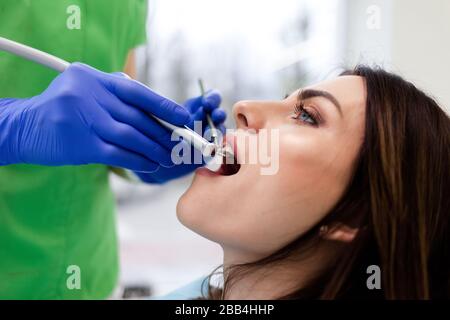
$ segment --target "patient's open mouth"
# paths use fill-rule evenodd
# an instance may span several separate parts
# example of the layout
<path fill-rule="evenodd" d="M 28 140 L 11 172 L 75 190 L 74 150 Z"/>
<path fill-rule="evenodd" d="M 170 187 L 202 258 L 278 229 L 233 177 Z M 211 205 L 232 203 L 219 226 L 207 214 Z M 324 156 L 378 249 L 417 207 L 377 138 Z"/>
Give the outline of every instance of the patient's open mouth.
<path fill-rule="evenodd" d="M 223 176 L 229 176 L 234 175 L 238 173 L 241 167 L 240 163 L 238 162 L 237 153 L 237 149 L 236 140 L 234 136 L 228 135 L 224 137 L 223 146 L 223 150 L 222 150 L 224 154 L 221 160 L 222 163 L 217 173 Z"/>
<path fill-rule="evenodd" d="M 222 162 L 223 161 L 221 166 L 217 173 L 224 176 L 228 176 L 236 174 L 240 169 L 241 165 L 237 162 L 237 160 L 235 156 L 231 157 L 223 156 Z"/>
<path fill-rule="evenodd" d="M 207 176 L 229 176 L 234 175 L 238 173 L 241 167 L 240 161 L 238 161 L 236 145 L 234 141 L 234 137 L 228 137 L 228 141 L 224 139 L 222 147 L 214 150 L 209 161 L 207 159 L 206 171 L 199 170 L 199 172 L 208 173 Z"/>

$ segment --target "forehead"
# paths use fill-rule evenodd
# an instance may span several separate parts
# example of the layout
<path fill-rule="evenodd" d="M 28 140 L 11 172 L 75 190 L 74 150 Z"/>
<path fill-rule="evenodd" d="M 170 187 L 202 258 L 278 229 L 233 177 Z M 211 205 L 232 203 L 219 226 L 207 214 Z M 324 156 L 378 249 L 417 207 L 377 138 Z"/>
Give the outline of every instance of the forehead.
<path fill-rule="evenodd" d="M 350 75 L 348 76 L 342 76 L 332 79 L 328 80 L 309 86 L 308 86 L 303 89 L 313 89 L 326 91 L 333 95 L 339 102 L 344 110 L 349 108 L 360 107 L 365 105 L 366 97 L 366 92 L 365 85 L 363 77 Z M 297 96 L 301 89 L 299 89 L 293 94 Z"/>

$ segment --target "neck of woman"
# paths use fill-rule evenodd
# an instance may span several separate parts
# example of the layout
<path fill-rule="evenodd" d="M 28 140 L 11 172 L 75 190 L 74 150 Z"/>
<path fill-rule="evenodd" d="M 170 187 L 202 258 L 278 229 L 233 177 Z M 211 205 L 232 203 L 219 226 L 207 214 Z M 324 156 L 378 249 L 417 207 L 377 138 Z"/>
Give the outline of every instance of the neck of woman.
<path fill-rule="evenodd" d="M 230 266 L 238 264 L 244 264 L 255 260 L 255 255 L 245 254 L 224 248 L 224 279 L 227 284 L 223 296 L 225 300 L 236 299 L 253 299 L 262 300 L 279 298 L 303 287 L 328 265 L 329 258 L 332 254 L 332 247 L 325 245 L 321 245 L 302 257 L 287 259 L 273 263 L 248 268 L 243 265 L 244 273 L 233 274 L 233 270 L 229 274 Z"/>

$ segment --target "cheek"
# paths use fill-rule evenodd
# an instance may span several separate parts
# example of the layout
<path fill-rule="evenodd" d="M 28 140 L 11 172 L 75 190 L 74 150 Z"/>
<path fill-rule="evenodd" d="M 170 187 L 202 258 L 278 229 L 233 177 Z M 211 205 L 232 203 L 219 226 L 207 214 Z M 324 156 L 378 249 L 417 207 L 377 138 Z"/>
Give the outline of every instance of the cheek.
<path fill-rule="evenodd" d="M 336 150 L 332 142 L 327 140 L 326 138 L 316 137 L 310 134 L 299 139 L 299 134 L 285 134 L 280 141 L 280 162 L 279 179 L 280 187 L 286 192 L 291 193 L 296 191 L 305 197 L 313 199 L 325 190 L 331 191 L 340 185 L 336 178 L 341 170 L 341 166 L 336 156 Z"/>
<path fill-rule="evenodd" d="M 300 139 L 298 134 L 292 135 L 285 134 L 280 141 L 280 164 L 278 173 L 265 183 L 259 184 L 261 194 L 268 189 L 272 190 L 269 200 L 264 203 L 268 215 L 272 215 L 268 227 L 273 234 L 273 238 L 279 239 L 283 242 L 288 242 L 294 238 L 308 231 L 322 219 L 338 201 L 346 187 L 346 180 L 341 178 L 343 167 L 347 167 L 342 163 L 338 163 L 340 158 L 335 148 L 330 144 L 316 140 Z"/>

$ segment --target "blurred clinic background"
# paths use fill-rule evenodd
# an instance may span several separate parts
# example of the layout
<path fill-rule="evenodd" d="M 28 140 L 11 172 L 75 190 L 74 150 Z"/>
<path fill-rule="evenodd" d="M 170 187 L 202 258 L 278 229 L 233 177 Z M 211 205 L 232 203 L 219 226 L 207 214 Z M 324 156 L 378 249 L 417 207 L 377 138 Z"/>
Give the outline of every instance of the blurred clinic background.
<path fill-rule="evenodd" d="M 302 0 L 189 0 L 149 0 L 147 28 L 148 43 L 138 50 L 138 78 L 163 94 L 179 102 L 199 93 L 197 78 L 202 77 L 208 88 L 218 88 L 223 94 L 223 105 L 229 112 L 234 103 L 241 99 L 281 99 L 288 93 L 304 85 L 336 75 L 342 67 L 352 66 L 357 63 L 377 64 L 406 77 L 433 95 L 450 111 L 450 87 L 448 79 L 450 72 L 450 0 L 423 1 L 417 0 L 370 1 L 362 0 L 328 0 L 324 1 Z M 153 295 L 161 295 L 210 272 L 221 263 L 221 250 L 217 245 L 198 236 L 181 225 L 176 219 L 175 210 L 177 200 L 190 183 L 191 176 L 162 185 L 133 185 L 112 175 L 113 185 L 118 201 L 118 223 L 121 253 L 121 287 L 148 287 Z M 230 116 L 226 123 L 231 127 L 235 124 Z"/>

